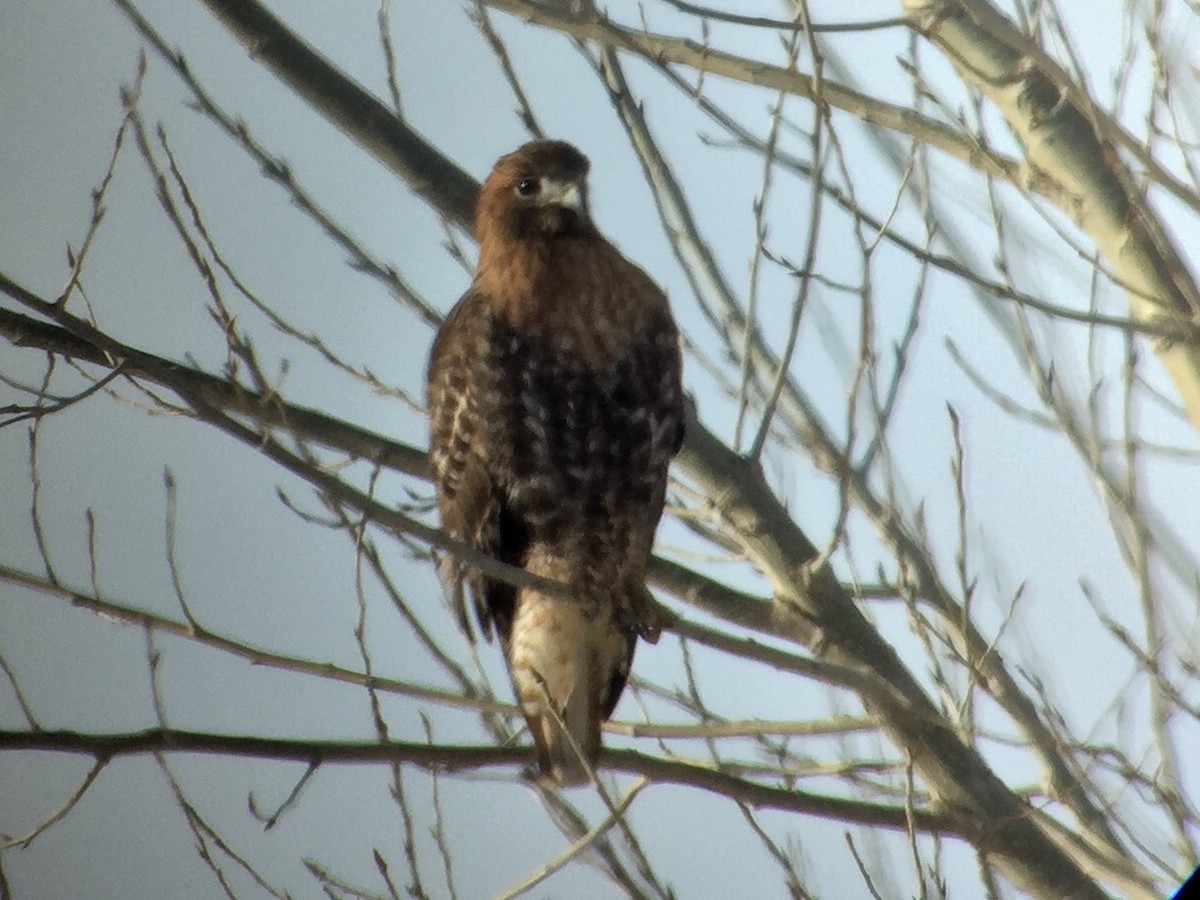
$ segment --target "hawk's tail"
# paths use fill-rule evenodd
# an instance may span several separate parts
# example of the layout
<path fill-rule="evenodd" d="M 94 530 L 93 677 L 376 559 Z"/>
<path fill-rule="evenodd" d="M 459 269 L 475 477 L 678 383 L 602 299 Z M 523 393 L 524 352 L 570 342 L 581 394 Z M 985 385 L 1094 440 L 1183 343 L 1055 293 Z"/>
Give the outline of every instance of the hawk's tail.
<path fill-rule="evenodd" d="M 529 711 L 529 705 L 525 703 L 527 722 L 535 742 L 540 778 L 545 782 L 557 787 L 579 786 L 589 783 L 598 758 L 600 746 L 600 717 L 582 703 L 569 698 L 562 709 L 552 711 L 544 706 L 536 711 Z"/>
<path fill-rule="evenodd" d="M 627 677 L 635 638 L 616 626 L 607 610 L 590 609 L 581 604 L 525 589 L 518 600 L 508 651 L 514 686 L 533 737 L 542 778 L 560 787 L 587 783 L 600 753 L 600 726 L 615 705 Z"/>

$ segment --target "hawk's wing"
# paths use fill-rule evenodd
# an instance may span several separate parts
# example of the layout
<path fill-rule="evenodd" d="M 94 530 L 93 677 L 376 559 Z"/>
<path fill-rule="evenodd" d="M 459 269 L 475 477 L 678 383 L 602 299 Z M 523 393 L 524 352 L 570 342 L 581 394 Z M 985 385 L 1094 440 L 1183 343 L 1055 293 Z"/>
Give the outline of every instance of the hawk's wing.
<path fill-rule="evenodd" d="M 436 484 L 442 525 L 449 534 L 493 558 L 519 566 L 527 537 L 506 506 L 502 479 L 495 470 L 496 428 L 494 408 L 499 379 L 488 344 L 490 315 L 485 298 L 474 289 L 462 297 L 440 328 L 432 349 L 427 374 L 427 387 L 431 427 L 431 466 Z M 511 628 L 516 589 L 506 583 L 488 578 L 449 556 L 444 573 L 461 626 L 471 634 L 464 597 L 464 583 L 471 587 L 479 629 L 490 639 L 493 625 L 506 642 Z"/>

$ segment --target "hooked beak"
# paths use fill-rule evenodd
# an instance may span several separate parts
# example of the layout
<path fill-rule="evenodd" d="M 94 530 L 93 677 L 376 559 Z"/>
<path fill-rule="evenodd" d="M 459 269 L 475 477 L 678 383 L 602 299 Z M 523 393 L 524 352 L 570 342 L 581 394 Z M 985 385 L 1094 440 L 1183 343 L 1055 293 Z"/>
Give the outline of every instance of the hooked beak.
<path fill-rule="evenodd" d="M 540 205 L 549 206 L 559 206 L 573 211 L 585 219 L 589 218 L 585 183 L 580 180 L 558 181 L 548 180 L 544 186 Z"/>

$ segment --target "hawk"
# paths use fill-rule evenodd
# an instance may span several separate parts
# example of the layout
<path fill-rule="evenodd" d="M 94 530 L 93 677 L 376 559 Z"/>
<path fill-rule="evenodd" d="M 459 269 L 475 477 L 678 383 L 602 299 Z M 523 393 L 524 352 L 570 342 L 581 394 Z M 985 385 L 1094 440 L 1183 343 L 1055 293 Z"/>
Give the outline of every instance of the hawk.
<path fill-rule="evenodd" d="M 682 444 L 684 421 L 679 334 L 664 293 L 597 231 L 588 214 L 586 185 L 589 160 L 569 143 L 537 140 L 500 159 L 483 186 L 474 215 L 481 256 L 472 285 L 446 318 L 433 344 L 427 374 L 431 432 L 431 462 L 443 527 L 450 535 L 489 556 L 566 587 L 560 591 L 515 586 L 450 558 L 445 576 L 461 625 L 470 633 L 463 586 L 469 589 L 479 629 L 488 638 L 499 635 L 515 691 L 534 740 L 542 781 L 560 787 L 584 783 L 600 752 L 600 724 L 610 716 L 624 688 L 639 635 L 655 641 L 661 624 L 644 580 L 656 528 L 663 511 L 669 462 Z"/>

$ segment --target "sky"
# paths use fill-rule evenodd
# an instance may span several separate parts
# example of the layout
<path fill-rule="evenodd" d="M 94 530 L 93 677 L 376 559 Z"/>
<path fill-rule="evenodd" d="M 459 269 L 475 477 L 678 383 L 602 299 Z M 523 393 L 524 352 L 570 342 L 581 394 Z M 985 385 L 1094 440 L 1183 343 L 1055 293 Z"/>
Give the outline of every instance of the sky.
<path fill-rule="evenodd" d="M 205 626 L 284 654 L 361 669 L 353 548 L 344 534 L 301 520 L 278 497 L 320 517 L 312 490 L 229 438 L 179 416 L 147 415 L 145 399 L 125 389 L 120 400 L 101 395 L 46 420 L 37 435 L 38 502 L 49 554 L 65 584 L 89 585 L 87 510 L 96 519 L 97 580 L 105 596 L 165 615 L 179 615 L 167 555 L 168 469 L 175 496 L 175 550 L 186 600 Z M 1137 632 L 1129 582 L 1092 480 L 1066 442 L 997 409 L 954 365 L 949 342 L 1018 403 L 1035 404 L 1034 393 L 995 322 L 960 281 L 934 275 L 890 442 L 902 506 L 922 512 L 951 572 L 956 514 L 948 405 L 962 415 L 978 618 L 1019 665 L 1046 676 L 1049 697 L 1075 729 L 1119 741 L 1132 726 L 1112 708 L 1133 671 L 1095 620 L 1079 583 L 1089 579 L 1109 615 Z M 395 390 L 375 393 L 278 333 L 241 297 L 236 310 L 287 398 L 422 447 L 425 421 L 400 395 L 418 396 L 431 329 L 360 271 L 227 136 L 189 106 L 187 91 L 163 60 L 150 52 L 139 104 L 153 142 L 160 122 L 225 260 L 263 301 Z M 369 740 L 375 735 L 365 691 L 253 666 L 194 644 L 107 622 L 56 600 L 0 582 L 0 652 L 42 727 L 121 732 L 154 724 L 149 655 L 170 724 L 217 732 Z M 80 247 L 121 119 L 120 87 L 133 84 L 143 43 L 114 2 L 48 0 L 0 10 L 0 271 L 47 298 L 66 285 L 68 247 Z M 373 256 L 395 267 L 418 293 L 444 312 L 469 283 L 473 246 L 457 233 L 467 261 L 455 260 L 438 217 L 396 178 L 261 69 L 199 4 L 148 0 L 136 4 L 209 90 Z M 271 880 L 303 898 L 320 894 L 302 859 L 379 890 L 370 851 L 377 847 L 402 871 L 402 830 L 382 768 L 320 771 L 279 826 L 266 832 L 247 812 L 248 796 L 268 809 L 281 804 L 302 773 L 301 765 L 171 757 L 165 766 L 200 811 Z M 220 887 L 198 858 L 162 767 L 149 758 L 111 764 L 75 809 L 28 848 L 4 852 L 3 868 L 16 898 L 219 897 Z M 126 343 L 219 372 L 226 350 L 206 308 L 210 300 L 155 198 L 155 186 L 129 140 L 120 155 L 83 282 L 96 319 Z M 586 61 L 567 41 L 494 14 L 545 128 L 590 154 L 592 210 L 603 232 L 666 287 L 683 328 L 706 354 L 720 351 L 663 234 L 636 158 Z M 460 4 L 393 0 L 390 7 L 404 113 L 409 123 L 476 177 L 526 137 L 492 56 Z M 760 161 L 708 142 L 719 130 L 639 61 L 626 70 L 733 287 L 747 294 Z M 785 896 L 777 868 L 725 799 L 657 787 L 639 797 L 631 815 L 678 896 Z M 490 896 L 519 881 L 567 846 L 526 787 L 484 775 L 439 785 L 460 897 Z M 857 338 L 857 301 L 832 288 L 817 290 L 792 369 L 833 428 L 841 429 Z M 388 95 L 374 4 L 310 1 L 275 5 L 295 30 L 380 98 Z M 814 685 L 784 684 L 765 670 L 705 657 L 696 668 L 712 706 L 726 716 L 791 719 L 823 716 L 849 702 Z M 22 834 L 62 804 L 87 771 L 88 760 L 13 753 L 0 756 L 0 833 Z M 0 428 L 0 564 L 43 572 L 30 522 L 29 430 Z M 1038 215 L 1011 204 L 1014 277 L 1042 295 L 1074 297 L 1087 282 L 1087 264 L 1049 247 Z M 780 447 L 767 453 L 765 469 L 804 529 L 820 543 L 838 518 L 837 490 L 802 454 Z M 858 879 L 840 825 L 768 814 L 762 820 L 779 841 L 797 841 L 806 871 L 823 897 Z M 372 660 L 387 676 L 450 687 L 374 584 L 364 599 Z M 897 30 L 839 39 L 838 54 L 873 95 L 905 103 L 907 37 Z M 994 240 L 977 178 L 957 163 L 940 163 L 935 215 L 986 263 Z M 1186 537 L 1200 498 L 1193 457 L 1150 460 L 1142 473 L 1149 502 Z M 863 203 L 883 217 L 893 206 L 898 177 L 853 121 L 837 121 Z M 810 185 L 780 172 L 767 202 L 773 249 L 802 259 Z M 877 309 L 878 345 L 885 356 L 909 315 L 915 266 L 882 250 L 872 278 L 898 299 Z M 1111 364 L 1120 345 L 1062 327 L 1041 332 L 1059 355 L 1063 386 L 1082 398 L 1093 385 L 1084 366 L 1090 352 Z M 416 771 L 405 773 L 418 823 L 421 867 L 433 897 L 447 894 L 431 838 L 434 781 Z M 1121 36 L 1081 14 L 1070 21 L 1103 97 Z M 768 267 L 759 286 L 767 341 L 780 348 L 795 287 L 791 274 Z M 709 428 L 731 437 L 735 409 L 703 366 L 689 360 L 686 381 Z M 431 570 L 379 535 L 387 561 L 413 605 L 427 611 L 440 591 Z M 757 130 L 767 129 L 772 95 L 714 81 L 705 90 Z M 857 556 L 838 555 L 839 575 L 870 581 L 883 558 L 868 523 L 851 518 Z M 556 875 L 532 896 L 610 897 L 606 881 L 579 863 Z M 850 233 L 835 213 L 819 259 L 830 279 L 858 277 Z M 640 649 L 637 672 L 669 686 L 685 683 L 678 641 Z M 1195 434 L 1149 402 L 1142 419 L 1157 442 L 1196 452 Z M 718 28 L 722 48 L 781 60 L 774 38 Z M 45 371 L 42 354 L 5 348 L 0 355 L 5 376 L 34 381 Z M 415 703 L 385 699 L 392 733 L 416 740 L 424 733 Z M 436 710 L 438 740 L 481 740 L 472 715 Z M 905 654 L 920 654 L 899 607 L 871 609 Z M 878 846 L 859 834 L 866 856 L 898 864 L 899 896 L 911 894 L 900 843 Z M 0 682 L 0 728 L 26 725 L 11 685 Z M 379 488 L 395 503 L 428 490 L 417 482 L 387 476 Z M 742 566 L 713 563 L 708 570 L 750 591 L 764 589 Z M 1016 782 L 1038 777 L 1016 752 L 990 751 Z M 468 658 L 449 616 L 426 615 L 438 638 Z M 947 850 L 948 866 L 976 897 L 969 855 Z M 651 25 L 674 34 L 686 20 L 656 5 Z M 898 3 L 860 3 L 856 18 L 896 16 Z M 481 666 L 504 688 L 496 648 L 480 647 Z M 895 222 L 919 235 L 920 211 L 900 203 Z M 801 129 L 811 124 L 811 107 L 792 98 L 786 109 Z M 662 547 L 696 546 L 681 527 L 665 528 Z M 263 895 L 235 865 L 230 876 L 239 896 Z M 54 384 L 65 393 L 88 382 L 66 369 Z M 1099 303 L 1120 314 L 1120 293 L 1102 288 Z M 1005 625 L 1009 600 L 1021 592 L 1021 619 Z M 611 3 L 614 18 L 638 20 L 630 3 Z M 814 741 L 813 759 L 828 759 L 838 748 Z M 640 709 L 627 697 L 618 716 L 635 720 Z M 604 809 L 588 797 L 579 803 L 597 821 Z M 1151 361 L 1146 378 L 1170 390 Z M 788 134 L 788 147 L 804 150 L 804 135 Z M 946 77 L 928 46 L 921 58 Z"/>

